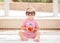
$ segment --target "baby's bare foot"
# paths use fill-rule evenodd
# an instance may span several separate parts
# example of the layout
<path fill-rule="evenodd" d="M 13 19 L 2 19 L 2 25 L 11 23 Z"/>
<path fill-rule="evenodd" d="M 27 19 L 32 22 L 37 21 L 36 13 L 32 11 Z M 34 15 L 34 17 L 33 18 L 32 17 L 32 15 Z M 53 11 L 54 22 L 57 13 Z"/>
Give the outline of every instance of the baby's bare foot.
<path fill-rule="evenodd" d="M 21 38 L 22 41 L 27 41 L 29 39 L 25 38 Z"/>
<path fill-rule="evenodd" d="M 34 39 L 35 42 L 39 42 L 39 39 Z"/>

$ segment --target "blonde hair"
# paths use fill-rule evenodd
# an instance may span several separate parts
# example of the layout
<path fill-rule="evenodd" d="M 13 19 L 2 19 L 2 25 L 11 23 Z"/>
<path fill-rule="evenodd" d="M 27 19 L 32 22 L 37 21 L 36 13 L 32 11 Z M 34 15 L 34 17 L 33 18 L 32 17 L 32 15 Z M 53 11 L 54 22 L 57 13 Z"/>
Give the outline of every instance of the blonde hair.
<path fill-rule="evenodd" d="M 32 11 L 37 11 L 32 7 L 28 7 L 26 10 L 26 11 L 30 9 L 34 10 Z"/>

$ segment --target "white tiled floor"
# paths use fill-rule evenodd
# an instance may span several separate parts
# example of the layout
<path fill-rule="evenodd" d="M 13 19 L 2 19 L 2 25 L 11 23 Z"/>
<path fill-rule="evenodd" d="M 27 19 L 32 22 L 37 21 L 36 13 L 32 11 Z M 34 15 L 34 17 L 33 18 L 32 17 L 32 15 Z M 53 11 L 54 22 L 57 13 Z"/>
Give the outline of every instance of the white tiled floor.
<path fill-rule="evenodd" d="M 40 33 L 40 42 L 34 42 L 33 39 L 29 39 L 28 41 L 21 41 L 19 35 L 18 34 L 19 30 L 10 30 L 6 31 L 0 31 L 0 42 L 3 43 L 60 43 L 60 31 L 56 30 L 41 30 Z"/>

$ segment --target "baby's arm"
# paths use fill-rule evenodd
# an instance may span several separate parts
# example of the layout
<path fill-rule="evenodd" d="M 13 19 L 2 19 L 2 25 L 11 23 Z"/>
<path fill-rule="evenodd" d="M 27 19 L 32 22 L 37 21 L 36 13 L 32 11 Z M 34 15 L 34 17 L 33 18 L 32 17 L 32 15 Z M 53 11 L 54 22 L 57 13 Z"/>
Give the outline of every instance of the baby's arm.
<path fill-rule="evenodd" d="M 26 21 L 25 19 L 21 26 L 22 31 L 23 30 L 26 30 Z"/>
<path fill-rule="evenodd" d="M 35 28 L 34 28 L 33 32 L 35 32 L 39 31 L 39 28 L 37 27 Z"/>
<path fill-rule="evenodd" d="M 39 31 L 39 25 L 36 21 L 35 24 L 34 31 Z"/>
<path fill-rule="evenodd" d="M 27 27 L 21 26 L 22 30 L 27 30 Z"/>

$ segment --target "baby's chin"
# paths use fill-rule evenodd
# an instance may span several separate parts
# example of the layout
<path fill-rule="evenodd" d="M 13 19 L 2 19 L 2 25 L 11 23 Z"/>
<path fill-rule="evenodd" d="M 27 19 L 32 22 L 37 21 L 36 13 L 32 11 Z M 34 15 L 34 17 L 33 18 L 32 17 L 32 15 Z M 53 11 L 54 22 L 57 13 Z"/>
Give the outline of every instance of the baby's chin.
<path fill-rule="evenodd" d="M 35 17 L 28 17 L 29 19 L 33 19 Z"/>
<path fill-rule="evenodd" d="M 28 18 L 31 20 L 33 20 L 33 18 Z"/>

